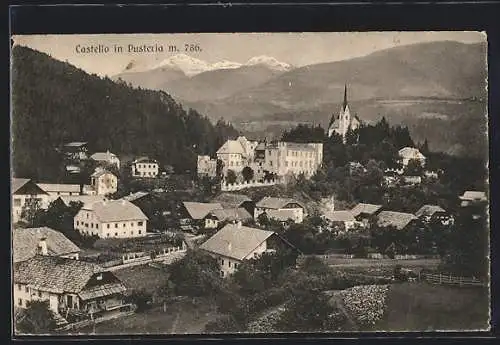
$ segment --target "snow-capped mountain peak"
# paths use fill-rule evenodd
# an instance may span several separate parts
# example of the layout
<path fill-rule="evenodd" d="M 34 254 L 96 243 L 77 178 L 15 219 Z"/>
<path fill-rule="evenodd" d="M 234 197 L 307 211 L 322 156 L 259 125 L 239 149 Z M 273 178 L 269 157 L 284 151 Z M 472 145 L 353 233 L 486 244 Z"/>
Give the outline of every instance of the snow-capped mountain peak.
<path fill-rule="evenodd" d="M 185 54 L 178 54 L 167 58 L 156 64 L 150 69 L 155 69 L 159 68 L 166 67 L 174 68 L 182 70 L 186 75 L 191 76 L 210 70 L 210 64 L 202 60 L 191 57 Z"/>
<path fill-rule="evenodd" d="M 262 55 L 260 56 L 253 57 L 247 61 L 245 65 L 249 66 L 260 65 L 264 65 L 272 69 L 282 71 L 287 71 L 291 69 L 293 67 L 289 64 L 284 62 L 279 61 L 273 57 Z"/>

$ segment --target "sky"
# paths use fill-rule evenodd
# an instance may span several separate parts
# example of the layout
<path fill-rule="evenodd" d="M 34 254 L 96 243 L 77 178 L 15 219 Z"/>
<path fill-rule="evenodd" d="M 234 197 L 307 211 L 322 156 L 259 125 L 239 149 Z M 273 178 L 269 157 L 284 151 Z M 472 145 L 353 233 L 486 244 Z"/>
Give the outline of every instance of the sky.
<path fill-rule="evenodd" d="M 183 53 L 211 63 L 223 60 L 244 63 L 254 56 L 266 55 L 298 67 L 317 63 L 338 61 L 367 55 L 375 51 L 415 43 L 438 41 L 456 41 L 464 43 L 486 42 L 486 34 L 479 32 L 441 31 L 439 32 L 377 32 L 315 33 L 235 33 L 153 34 L 110 34 L 88 35 L 22 35 L 13 37 L 14 43 L 46 53 L 59 60 L 68 62 L 90 73 L 112 76 L 124 71 L 125 67 L 133 60 L 142 64 L 154 64 L 174 54 Z M 163 47 L 163 52 L 150 53 L 146 52 L 128 53 L 128 44 L 136 46 L 147 45 Z M 93 46 L 109 47 L 109 53 L 82 53 L 82 47 Z M 183 52 L 186 44 L 196 44 L 202 49 L 197 52 Z M 178 53 L 167 51 L 170 45 L 175 45 L 179 49 Z M 115 52 L 113 47 L 116 45 L 124 47 L 122 52 Z"/>

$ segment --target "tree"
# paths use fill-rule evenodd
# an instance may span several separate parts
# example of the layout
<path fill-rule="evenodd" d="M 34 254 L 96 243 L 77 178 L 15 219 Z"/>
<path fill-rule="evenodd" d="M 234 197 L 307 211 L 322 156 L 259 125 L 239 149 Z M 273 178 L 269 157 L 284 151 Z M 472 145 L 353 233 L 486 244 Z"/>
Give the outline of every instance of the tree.
<path fill-rule="evenodd" d="M 43 216 L 43 211 L 41 207 L 41 203 L 40 199 L 32 197 L 27 199 L 26 200 L 24 205 L 21 211 L 21 219 L 25 219 L 30 227 L 36 227 L 40 225 L 42 214 Z"/>
<path fill-rule="evenodd" d="M 232 170 L 228 170 L 227 173 L 226 179 L 227 183 L 232 184 L 233 184 L 237 181 L 237 177 L 236 173 Z"/>
<path fill-rule="evenodd" d="M 136 305 L 136 312 L 143 312 L 151 308 L 152 306 L 152 294 L 143 290 L 135 290 L 129 295 L 128 295 L 126 299 L 127 303 L 132 303 Z"/>
<path fill-rule="evenodd" d="M 254 172 L 253 169 L 247 166 L 242 170 L 242 175 L 245 181 L 249 181 L 253 180 L 254 176 Z"/>
<path fill-rule="evenodd" d="M 423 170 L 423 169 L 422 165 L 420 161 L 416 159 L 410 159 L 405 169 L 405 174 L 413 176 L 418 176 L 422 174 Z"/>
<path fill-rule="evenodd" d="M 21 333 L 30 334 L 48 334 L 56 328 L 56 324 L 53 312 L 49 308 L 49 301 L 28 301 L 27 308 L 20 313 L 16 326 Z"/>

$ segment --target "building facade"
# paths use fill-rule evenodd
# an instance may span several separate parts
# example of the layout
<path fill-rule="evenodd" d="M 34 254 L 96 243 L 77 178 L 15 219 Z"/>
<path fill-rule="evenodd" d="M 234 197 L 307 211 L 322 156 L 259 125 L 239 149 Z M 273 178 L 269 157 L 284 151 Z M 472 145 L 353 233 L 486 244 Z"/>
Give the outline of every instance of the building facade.
<path fill-rule="evenodd" d="M 13 178 L 11 183 L 12 203 L 12 223 L 16 223 L 22 219 L 22 214 L 23 208 L 31 203 L 36 203 L 40 209 L 46 209 L 50 201 L 50 197 L 48 193 L 43 190 L 35 183 L 31 179 Z"/>
<path fill-rule="evenodd" d="M 403 166 L 403 167 L 407 167 L 410 161 L 414 160 L 420 163 L 421 166 L 424 167 L 426 162 L 426 158 L 417 148 L 409 147 L 404 147 L 398 151 L 399 161 Z"/>
<path fill-rule="evenodd" d="M 112 194 L 116 192 L 118 187 L 118 180 L 117 176 L 110 172 L 103 169 L 98 168 L 91 176 L 91 185 L 94 190 L 96 195 L 103 195 Z"/>
<path fill-rule="evenodd" d="M 132 175 L 133 177 L 150 178 L 156 178 L 159 173 L 159 165 L 157 161 L 149 158 L 143 157 L 136 160 L 132 162 L 131 167 Z"/>
<path fill-rule="evenodd" d="M 291 219 L 296 223 L 302 223 L 305 215 L 305 207 L 297 201 L 293 199 L 285 198 L 263 197 L 256 205 L 254 211 L 254 220 L 258 220 L 259 216 L 264 213 L 266 213 L 267 217 L 273 219 L 280 221 Z"/>
<path fill-rule="evenodd" d="M 108 150 L 105 152 L 97 152 L 91 155 L 90 158 L 95 161 L 101 164 L 106 165 L 113 165 L 117 167 L 118 170 L 120 167 L 120 161 L 117 155 L 113 154 Z"/>

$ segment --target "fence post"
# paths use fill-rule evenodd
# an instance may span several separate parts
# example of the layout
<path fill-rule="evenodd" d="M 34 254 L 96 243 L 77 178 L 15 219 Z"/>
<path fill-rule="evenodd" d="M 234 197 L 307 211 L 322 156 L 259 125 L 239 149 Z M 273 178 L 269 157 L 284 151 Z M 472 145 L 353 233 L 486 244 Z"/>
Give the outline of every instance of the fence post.
<path fill-rule="evenodd" d="M 440 272 L 439 277 L 439 284 L 442 284 L 442 275 Z"/>

